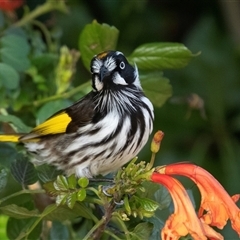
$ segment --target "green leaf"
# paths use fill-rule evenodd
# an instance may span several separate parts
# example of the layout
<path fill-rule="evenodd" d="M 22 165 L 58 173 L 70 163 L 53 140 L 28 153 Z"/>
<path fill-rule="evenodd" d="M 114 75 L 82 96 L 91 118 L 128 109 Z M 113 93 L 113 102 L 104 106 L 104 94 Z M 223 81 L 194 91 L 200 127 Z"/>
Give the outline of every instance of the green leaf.
<path fill-rule="evenodd" d="M 71 174 L 73 175 L 69 176 L 67 180 L 68 180 L 69 189 L 76 189 L 77 180 L 75 174 Z"/>
<path fill-rule="evenodd" d="M 73 208 L 77 200 L 77 193 L 75 192 L 71 193 L 70 192 L 67 196 L 66 202 L 68 207 L 71 209 Z"/>
<path fill-rule="evenodd" d="M 22 219 L 34 217 L 38 217 L 39 215 L 39 214 L 38 210 L 29 210 L 26 208 L 17 206 L 16 204 L 11 204 L 3 207 L 0 207 L 1 210 L 4 214 L 17 219 Z"/>
<path fill-rule="evenodd" d="M 83 202 L 76 202 L 76 204 L 74 206 L 73 211 L 77 214 L 79 215 L 77 216 L 82 216 L 84 218 L 88 219 L 92 219 L 91 216 L 93 215 L 92 210 L 92 208 L 87 205 Z"/>
<path fill-rule="evenodd" d="M 62 221 L 60 222 L 67 220 L 67 219 L 71 220 L 76 218 L 77 217 L 82 216 L 75 211 L 75 205 L 73 209 L 69 209 L 66 205 L 60 205 L 54 210 L 50 213 L 44 217 L 44 219 L 52 221 Z"/>
<path fill-rule="evenodd" d="M 48 53 L 44 53 L 40 55 L 39 55 L 34 58 L 33 57 L 32 64 L 36 66 L 39 72 L 40 71 L 46 69 L 46 67 L 50 66 L 53 67 L 56 63 L 57 65 L 58 55 L 56 54 Z"/>
<path fill-rule="evenodd" d="M 7 224 L 7 230 L 6 228 L 8 238 L 11 239 L 21 239 L 25 236 L 28 235 L 28 238 L 26 239 L 39 239 L 41 232 L 41 227 L 42 229 L 41 222 L 30 232 L 32 233 L 26 234 L 34 222 L 36 218 L 22 219 L 15 219 L 10 217 Z"/>
<path fill-rule="evenodd" d="M 53 184 L 55 188 L 55 189 L 59 191 L 67 191 L 69 188 L 68 182 L 66 177 L 62 175 L 58 175 L 60 176 L 57 176 L 56 182 L 55 180 Z"/>
<path fill-rule="evenodd" d="M 50 232 L 50 240 L 63 239 L 70 239 L 69 231 L 67 227 L 60 222 L 58 221 L 54 221 L 53 220 L 52 225 Z"/>
<path fill-rule="evenodd" d="M 27 57 L 28 54 L 30 49 L 27 39 L 18 35 L 13 34 L 9 34 L 2 37 L 0 43 L 1 43 L 0 56 L 2 61 L 7 64 L 11 66 L 18 71 L 23 71 L 27 69 L 30 65 L 30 63 Z"/>
<path fill-rule="evenodd" d="M 49 164 L 42 164 L 44 165 L 37 166 L 37 173 L 40 180 L 44 183 L 50 182 L 56 180 L 57 176 L 61 174 L 63 172 L 59 170 L 56 167 L 48 165 Z"/>
<path fill-rule="evenodd" d="M 77 200 L 79 201 L 83 201 L 86 197 L 86 190 L 84 189 L 80 189 L 77 194 Z"/>
<path fill-rule="evenodd" d="M 64 205 L 66 202 L 67 198 L 67 194 L 65 193 L 63 194 L 61 194 L 57 195 L 56 200 L 56 204 L 57 206 Z"/>
<path fill-rule="evenodd" d="M 19 35 L 13 34 L 8 34 L 4 36 L 3 36 L 0 41 L 1 43 L 1 47 L 3 48 L 10 49 L 14 50 L 15 54 L 19 56 L 23 56 L 28 54 L 30 49 L 29 45 L 26 38 Z"/>
<path fill-rule="evenodd" d="M 128 58 L 131 63 L 136 63 L 140 70 L 154 70 L 171 69 L 175 69 L 185 67 L 189 62 L 194 55 L 182 44 L 178 43 L 148 43 L 138 47 Z"/>
<path fill-rule="evenodd" d="M 0 157 L 1 165 L 5 165 L 3 166 L 9 167 L 14 160 L 16 159 L 17 153 L 16 149 L 14 148 L 10 145 L 6 143 L 0 143 L 0 149 L 1 155 Z"/>
<path fill-rule="evenodd" d="M 116 47 L 119 31 L 114 26 L 110 26 L 106 24 L 100 24 L 96 22 L 98 21 L 94 21 L 90 24 L 87 24 L 83 30 L 80 36 L 79 41 L 79 47 L 81 54 L 83 62 L 83 63 L 87 70 L 89 70 L 90 62 L 94 55 L 107 50 L 114 50 Z"/>
<path fill-rule="evenodd" d="M 0 63 L 0 85 L 2 84 L 5 88 L 10 90 L 15 89 L 18 87 L 19 83 L 19 76 L 16 70 L 10 66 L 4 63 Z"/>
<path fill-rule="evenodd" d="M 0 50 L 0 53 L 2 61 L 3 62 L 9 65 L 15 69 L 16 70 L 21 72 L 26 70 L 30 67 L 30 63 L 27 57 L 28 56 L 22 56 L 17 55 L 14 49 L 9 49 L 5 48 Z"/>
<path fill-rule="evenodd" d="M 138 240 L 149 239 L 150 236 L 153 228 L 153 225 L 150 223 L 146 222 L 138 224 L 134 229 L 133 232 L 130 232 L 131 236 L 132 234 L 131 240 Z"/>
<path fill-rule="evenodd" d="M 27 158 L 22 155 L 19 154 L 14 162 L 11 163 L 10 169 L 13 176 L 15 180 L 19 182 L 22 185 L 30 185 L 34 183 L 38 180 L 37 176 L 36 171 L 33 164 L 30 162 L 29 162 Z"/>
<path fill-rule="evenodd" d="M 141 84 L 146 95 L 155 106 L 160 107 L 161 107 L 172 94 L 172 87 L 169 83 L 168 79 L 162 76 L 162 72 L 150 72 L 148 73 L 140 74 Z"/>
<path fill-rule="evenodd" d="M 164 187 L 162 187 L 156 191 L 155 196 L 157 203 L 158 201 L 159 207 L 160 209 L 164 209 L 168 207 L 170 204 L 172 200 L 170 195 L 166 188 Z"/>
<path fill-rule="evenodd" d="M 89 183 L 89 179 L 85 177 L 81 177 L 78 181 L 78 185 L 83 188 L 86 188 L 87 187 Z"/>
<path fill-rule="evenodd" d="M 8 175 L 6 169 L 1 166 L 0 167 L 0 192 L 5 188 L 7 183 L 8 177 Z"/>
<path fill-rule="evenodd" d="M 4 122 L 11 123 L 17 128 L 18 132 L 29 132 L 31 129 L 31 127 L 29 127 L 23 123 L 21 119 L 13 115 L 7 114 L 9 115 L 0 115 L 0 122 Z"/>
<path fill-rule="evenodd" d="M 157 202 L 150 199 L 141 197 L 142 198 L 135 196 L 131 197 L 135 199 L 133 200 L 137 203 L 140 204 L 141 207 L 145 210 L 149 212 L 154 212 L 159 206 L 159 204 Z"/>
<path fill-rule="evenodd" d="M 59 193 L 59 191 L 55 189 L 54 182 L 50 181 L 52 182 L 47 182 L 43 184 L 43 189 L 45 189 L 47 193 L 53 196 L 57 196 Z"/>
<path fill-rule="evenodd" d="M 8 216 L 0 215 L 0 239 L 8 239 L 6 233 L 6 229 L 8 220 Z"/>

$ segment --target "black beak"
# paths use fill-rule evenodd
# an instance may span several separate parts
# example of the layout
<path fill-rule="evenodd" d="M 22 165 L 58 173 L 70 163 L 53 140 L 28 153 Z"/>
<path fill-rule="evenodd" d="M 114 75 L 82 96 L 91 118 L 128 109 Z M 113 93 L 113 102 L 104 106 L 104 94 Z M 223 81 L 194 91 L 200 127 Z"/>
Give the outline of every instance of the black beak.
<path fill-rule="evenodd" d="M 102 66 L 100 70 L 100 81 L 102 82 L 103 81 L 105 77 L 109 76 L 110 74 L 108 70 L 105 66 Z"/>

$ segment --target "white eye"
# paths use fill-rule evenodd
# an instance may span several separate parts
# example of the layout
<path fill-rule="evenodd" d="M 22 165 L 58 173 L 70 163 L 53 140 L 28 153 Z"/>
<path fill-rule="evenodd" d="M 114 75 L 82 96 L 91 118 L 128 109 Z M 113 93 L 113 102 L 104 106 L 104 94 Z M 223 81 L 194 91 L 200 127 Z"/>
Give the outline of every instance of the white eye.
<path fill-rule="evenodd" d="M 123 69 L 125 68 L 125 63 L 122 61 L 119 66 L 122 70 Z"/>

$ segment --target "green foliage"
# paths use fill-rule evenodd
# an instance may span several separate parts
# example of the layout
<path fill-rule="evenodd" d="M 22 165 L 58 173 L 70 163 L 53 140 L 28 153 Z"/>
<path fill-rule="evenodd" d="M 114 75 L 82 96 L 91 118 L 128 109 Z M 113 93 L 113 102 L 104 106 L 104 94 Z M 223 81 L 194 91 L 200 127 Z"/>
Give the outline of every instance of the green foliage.
<path fill-rule="evenodd" d="M 112 27 L 106 24 L 100 24 L 95 21 L 93 21 L 93 23 L 86 25 L 81 34 L 79 40 L 79 47 L 80 51 L 82 54 L 82 59 L 83 63 L 87 70 L 88 68 L 89 70 L 90 62 L 93 56 L 106 50 L 114 50 L 116 47 L 119 31 L 114 27 Z"/>
<path fill-rule="evenodd" d="M 77 179 L 74 175 L 67 176 L 51 166 L 45 165 L 35 167 L 30 161 L 22 146 L 0 143 L 0 204 L 1 213 L 9 218 L 4 218 L 4 224 L 0 227 L 6 227 L 7 237 L 11 239 L 38 239 L 40 235 L 47 232 L 47 239 L 57 239 L 61 236 L 65 239 L 89 239 L 98 229 L 102 229 L 101 235 L 115 239 L 151 239 L 152 232 L 156 233 L 153 222 L 157 222 L 158 227 L 163 220 L 156 212 L 169 206 L 171 199 L 164 188 L 146 181 L 152 171 L 145 162 L 135 163 L 136 158 L 125 168 L 117 173 L 110 187 L 106 183 L 96 184 L 85 178 Z M 96 20 L 85 26 L 79 36 L 78 51 L 61 45 L 61 34 L 56 34 L 56 26 L 49 27 L 36 18 L 55 9 L 65 13 L 67 9 L 64 1 L 53 1 L 49 0 L 31 11 L 26 11 L 21 19 L 15 23 L 0 13 L 0 119 L 2 132 L 14 131 L 19 133 L 31 131 L 29 126 L 35 126 L 60 109 L 66 107 L 89 91 L 90 87 L 89 74 L 86 75 L 93 56 L 105 50 L 115 50 L 118 43 L 119 31 L 116 27 L 98 23 Z M 176 69 L 185 67 L 194 56 L 183 44 L 154 42 L 145 44 L 138 47 L 127 57 L 132 64 L 136 64 L 139 70 L 142 86 L 146 94 L 156 107 L 161 107 L 172 94 L 172 88 L 169 80 L 164 76 L 163 71 L 167 69 Z M 43 189 L 28 190 L 28 185 L 38 182 L 42 183 Z M 46 225 L 46 221 L 52 221 L 51 229 Z M 23 189 L 16 192 L 16 187 L 20 188 L 19 184 Z M 41 204 L 35 199 L 41 199 Z M 77 61 L 80 56 L 81 62 Z M 78 80 L 76 73 L 80 76 Z"/>

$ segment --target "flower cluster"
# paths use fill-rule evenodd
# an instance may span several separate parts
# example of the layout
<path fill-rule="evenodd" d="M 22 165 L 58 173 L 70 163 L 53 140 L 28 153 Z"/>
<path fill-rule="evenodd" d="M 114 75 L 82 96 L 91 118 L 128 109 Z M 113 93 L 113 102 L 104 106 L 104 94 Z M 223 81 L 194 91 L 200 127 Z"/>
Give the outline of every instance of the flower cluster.
<path fill-rule="evenodd" d="M 204 169 L 191 163 L 185 163 L 183 162 L 157 167 L 151 176 L 151 181 L 161 184 L 167 188 L 172 198 L 174 206 L 174 212 L 167 220 L 163 229 L 162 228 L 161 236 L 163 240 L 176 240 L 183 236 L 189 234 L 196 240 L 203 240 L 208 239 L 215 240 L 219 240 L 223 239 L 223 236 L 215 231 L 211 226 L 221 229 L 225 226 L 228 220 L 230 220 L 233 229 L 240 235 L 240 210 L 235 203 L 240 199 L 240 193 L 231 197 L 228 194 L 221 184 L 208 172 Z M 198 213 L 196 213 L 189 197 L 186 191 L 181 183 L 170 175 L 179 175 L 189 177 L 197 186 L 201 194 L 201 204 Z M 155 134 L 154 138 L 158 138 L 159 134 Z M 156 139 L 151 143 L 153 144 L 157 143 Z"/>

